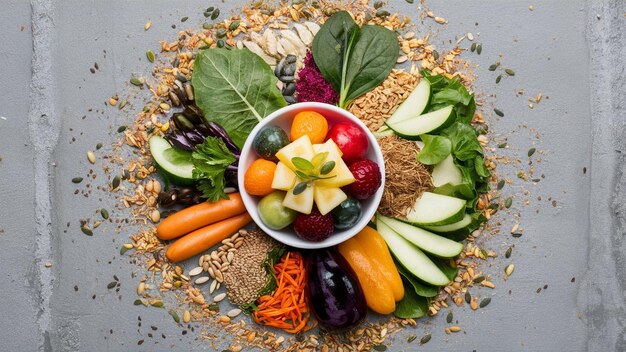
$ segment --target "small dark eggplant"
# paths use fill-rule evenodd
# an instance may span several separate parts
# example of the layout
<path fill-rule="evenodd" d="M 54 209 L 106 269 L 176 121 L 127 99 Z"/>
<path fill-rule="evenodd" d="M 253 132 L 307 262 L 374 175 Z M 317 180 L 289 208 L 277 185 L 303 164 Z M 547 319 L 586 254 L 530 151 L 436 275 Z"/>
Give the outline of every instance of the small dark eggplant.
<path fill-rule="evenodd" d="M 180 114 L 175 114 L 171 119 L 173 122 L 176 128 L 183 131 L 189 131 L 194 129 L 195 127 L 184 115 Z"/>
<path fill-rule="evenodd" d="M 208 127 L 211 131 L 213 135 L 220 138 L 225 143 L 229 150 L 238 156 L 240 154 L 240 150 L 234 143 L 230 138 L 228 134 L 224 128 L 215 122 L 210 121 L 206 123 Z"/>
<path fill-rule="evenodd" d="M 183 135 L 192 143 L 195 145 L 201 144 L 204 142 L 205 138 L 201 133 L 195 130 L 190 130 L 192 131 L 182 131 Z"/>
<path fill-rule="evenodd" d="M 335 248 L 326 248 L 312 251 L 307 259 L 307 286 L 308 302 L 316 318 L 320 324 L 328 328 L 342 330 L 353 326 L 365 318 L 367 311 L 365 299 L 357 278 L 347 262 Z"/>

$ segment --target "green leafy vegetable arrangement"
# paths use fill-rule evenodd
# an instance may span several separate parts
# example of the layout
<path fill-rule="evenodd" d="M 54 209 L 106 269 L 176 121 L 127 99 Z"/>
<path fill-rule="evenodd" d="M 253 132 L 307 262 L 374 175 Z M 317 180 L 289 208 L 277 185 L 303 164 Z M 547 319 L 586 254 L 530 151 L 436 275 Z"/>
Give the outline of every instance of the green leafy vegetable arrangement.
<path fill-rule="evenodd" d="M 339 11 L 330 17 L 323 25 L 316 35 L 313 42 L 312 51 L 315 62 L 324 77 L 340 95 L 339 106 L 345 109 L 356 98 L 373 89 L 385 80 L 395 65 L 399 51 L 399 47 L 395 33 L 383 27 L 374 25 L 366 25 L 360 28 L 347 11 Z"/>
<path fill-rule="evenodd" d="M 286 102 L 276 85 L 277 79 L 270 67 L 257 55 L 246 49 L 230 50 L 222 48 L 211 48 L 200 52 L 196 57 L 192 79 L 192 83 L 196 98 L 196 103 L 203 113 L 206 120 L 215 122 L 223 127 L 236 145 L 241 148 L 252 129 L 263 118 L 279 108 L 286 106 Z"/>
<path fill-rule="evenodd" d="M 203 197 L 213 202 L 222 198 L 224 199 L 228 198 L 224 191 L 224 178 L 226 170 L 237 160 L 221 139 L 214 137 L 207 137 L 203 143 L 198 145 L 191 155 L 194 167 L 192 173 L 196 181 L 197 188 L 203 193 Z"/>

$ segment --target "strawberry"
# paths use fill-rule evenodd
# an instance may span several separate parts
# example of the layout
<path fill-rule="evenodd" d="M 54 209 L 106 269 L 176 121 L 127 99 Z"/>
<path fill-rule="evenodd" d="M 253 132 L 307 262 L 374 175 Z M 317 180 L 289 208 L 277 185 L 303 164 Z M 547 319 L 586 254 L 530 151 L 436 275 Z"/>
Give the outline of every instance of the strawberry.
<path fill-rule="evenodd" d="M 317 242 L 321 241 L 329 237 L 334 232 L 334 222 L 331 214 L 322 215 L 315 207 L 310 214 L 298 214 L 293 224 L 296 234 L 300 237 L 305 240 Z"/>
<path fill-rule="evenodd" d="M 367 159 L 361 159 L 350 164 L 349 169 L 352 173 L 356 181 L 348 185 L 343 188 L 346 193 L 354 198 L 361 200 L 367 199 L 374 195 L 381 185 L 381 173 L 378 165 L 374 161 Z"/>

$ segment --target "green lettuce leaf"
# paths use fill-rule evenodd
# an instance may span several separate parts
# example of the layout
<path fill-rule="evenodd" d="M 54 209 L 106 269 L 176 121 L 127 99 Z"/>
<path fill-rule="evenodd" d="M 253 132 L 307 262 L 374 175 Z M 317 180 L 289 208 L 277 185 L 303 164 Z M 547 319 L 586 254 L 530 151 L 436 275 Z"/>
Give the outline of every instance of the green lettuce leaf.
<path fill-rule="evenodd" d="M 428 298 L 422 297 L 416 294 L 412 287 L 403 280 L 405 294 L 402 300 L 397 303 L 394 313 L 397 317 L 405 319 L 412 318 L 414 319 L 423 317 L 427 314 L 428 310 L 429 303 Z"/>
<path fill-rule="evenodd" d="M 259 121 L 272 112 L 287 105 L 285 100 L 276 86 L 277 78 L 269 66 L 257 55 L 246 49 L 229 50 L 221 48 L 213 48 L 200 51 L 195 60 L 192 82 L 194 90 L 196 103 L 204 114 L 205 119 L 215 122 L 223 127 L 236 145 L 241 148 L 252 129 Z"/>
<path fill-rule="evenodd" d="M 461 122 L 469 124 L 473 117 L 476 107 L 473 93 L 470 93 L 456 77 L 449 80 L 442 75 L 432 75 L 427 70 L 423 70 L 422 75 L 428 80 L 431 85 L 431 90 L 432 100 L 424 113 L 437 110 L 449 105 L 454 105 L 455 121 Z"/>

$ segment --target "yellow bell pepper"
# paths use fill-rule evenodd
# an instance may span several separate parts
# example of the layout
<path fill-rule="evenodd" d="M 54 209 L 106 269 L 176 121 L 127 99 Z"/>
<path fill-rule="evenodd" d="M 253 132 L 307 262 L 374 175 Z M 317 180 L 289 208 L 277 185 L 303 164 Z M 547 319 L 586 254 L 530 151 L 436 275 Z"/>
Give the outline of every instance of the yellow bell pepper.
<path fill-rule="evenodd" d="M 339 251 L 349 264 L 355 273 L 363 290 L 367 305 L 373 311 L 382 314 L 389 314 L 395 311 L 396 303 L 404 297 L 404 289 L 401 278 L 385 242 L 381 235 L 371 227 L 366 227 L 352 238 L 338 245 Z"/>
<path fill-rule="evenodd" d="M 398 302 L 404 297 L 404 287 L 399 273 L 393 260 L 386 243 L 381 235 L 374 229 L 368 226 L 367 226 L 355 236 L 355 237 L 362 246 L 368 257 L 376 263 L 375 266 L 379 268 L 383 273 L 384 278 L 387 280 L 392 289 L 395 301 Z"/>

